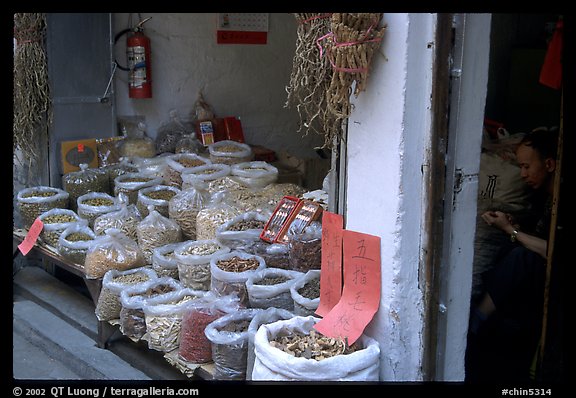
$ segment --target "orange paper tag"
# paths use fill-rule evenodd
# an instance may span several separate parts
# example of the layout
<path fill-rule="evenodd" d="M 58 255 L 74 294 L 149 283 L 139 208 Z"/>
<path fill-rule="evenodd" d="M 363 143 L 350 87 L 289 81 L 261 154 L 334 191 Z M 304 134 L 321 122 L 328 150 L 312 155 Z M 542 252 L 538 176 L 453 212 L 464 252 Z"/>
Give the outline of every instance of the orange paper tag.
<path fill-rule="evenodd" d="M 29 229 L 28 233 L 22 242 L 18 246 L 19 249 L 25 257 L 35 244 L 43 228 L 43 223 L 38 217 L 36 219 Z"/>
<path fill-rule="evenodd" d="M 349 344 L 353 344 L 362 334 L 367 324 L 371 321 L 379 306 L 381 280 L 380 273 L 380 237 L 352 231 L 344 230 L 343 237 L 344 285 L 342 295 L 339 301 L 325 317 L 313 326 L 316 330 L 326 336 L 336 338 L 340 337 L 347 338 Z"/>
<path fill-rule="evenodd" d="M 320 281 L 320 303 L 315 313 L 323 318 L 340 300 L 342 289 L 342 247 L 343 225 L 343 215 L 335 214 L 324 210 L 322 218 L 322 241 L 321 256 L 322 254 Z"/>
<path fill-rule="evenodd" d="M 84 144 L 78 144 L 77 147 L 78 152 L 80 153 L 84 152 Z"/>

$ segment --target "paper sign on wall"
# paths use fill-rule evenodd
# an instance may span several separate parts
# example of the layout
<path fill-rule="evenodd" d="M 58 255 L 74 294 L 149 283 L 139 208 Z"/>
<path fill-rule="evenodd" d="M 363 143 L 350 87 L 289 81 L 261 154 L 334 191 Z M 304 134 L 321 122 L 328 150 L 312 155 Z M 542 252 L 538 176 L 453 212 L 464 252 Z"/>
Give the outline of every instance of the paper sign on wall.
<path fill-rule="evenodd" d="M 343 215 L 335 214 L 324 210 L 322 218 L 322 247 L 321 252 L 322 258 L 321 263 L 320 286 L 320 302 L 318 307 L 315 312 L 318 315 L 323 317 L 337 304 L 341 297 L 342 289 L 342 248 L 343 226 Z"/>
<path fill-rule="evenodd" d="M 348 344 L 352 344 L 359 338 L 379 307 L 381 282 L 380 273 L 380 237 L 374 236 L 353 231 L 343 230 L 343 239 L 344 285 L 342 295 L 339 301 L 322 320 L 315 324 L 314 328 L 323 335 L 336 338 L 340 337 L 347 338 Z"/>
<path fill-rule="evenodd" d="M 268 20 L 268 13 L 218 13 L 217 44 L 267 44 Z"/>

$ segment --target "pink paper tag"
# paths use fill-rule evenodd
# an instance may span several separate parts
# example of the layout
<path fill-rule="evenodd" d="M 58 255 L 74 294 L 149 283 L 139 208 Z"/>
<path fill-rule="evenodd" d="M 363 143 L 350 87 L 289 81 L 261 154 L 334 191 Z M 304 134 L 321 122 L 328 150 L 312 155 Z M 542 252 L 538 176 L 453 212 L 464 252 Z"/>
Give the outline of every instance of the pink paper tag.
<path fill-rule="evenodd" d="M 23 254 L 25 257 L 35 244 L 43 228 L 43 223 L 38 217 L 36 219 L 30 228 L 26 236 L 22 242 L 18 247 L 22 254 Z"/>

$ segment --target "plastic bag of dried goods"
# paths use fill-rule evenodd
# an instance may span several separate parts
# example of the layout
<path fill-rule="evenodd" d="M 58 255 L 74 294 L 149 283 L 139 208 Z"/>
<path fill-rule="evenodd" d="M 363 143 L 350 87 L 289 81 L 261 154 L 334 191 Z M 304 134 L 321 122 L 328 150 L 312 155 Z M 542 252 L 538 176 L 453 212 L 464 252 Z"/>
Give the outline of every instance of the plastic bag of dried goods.
<path fill-rule="evenodd" d="M 169 218 L 169 210 L 168 206 L 170 199 L 180 192 L 180 189 L 172 186 L 164 185 L 157 185 L 149 187 L 143 188 L 138 191 L 138 197 L 136 205 L 142 217 L 145 217 L 149 214 L 148 207 L 153 206 L 155 210 L 165 217 Z"/>
<path fill-rule="evenodd" d="M 210 165 L 212 162 L 208 159 L 195 154 L 187 153 L 180 153 L 166 159 L 166 167 L 164 171 L 164 181 L 166 185 L 174 186 L 181 189 L 182 183 L 182 179 L 181 174 L 189 172 L 194 172 L 199 167 Z"/>
<path fill-rule="evenodd" d="M 91 192 L 111 193 L 108 174 L 104 169 L 89 168 L 87 164 L 79 164 L 80 170 L 67 173 L 62 178 L 62 185 L 64 190 L 69 193 L 69 204 L 71 209 L 77 211 L 77 199 L 81 196 Z"/>
<path fill-rule="evenodd" d="M 110 228 L 105 231 L 105 235 L 97 237 L 86 253 L 85 266 L 85 272 L 88 279 L 95 279 L 103 277 L 106 272 L 112 269 L 121 270 L 131 269 L 143 266 L 145 262 L 144 256 L 142 251 L 136 242 L 128 237 L 118 229 Z"/>
<path fill-rule="evenodd" d="M 197 138 L 194 132 L 189 134 L 185 134 L 177 141 L 175 149 L 175 154 L 182 153 L 192 153 L 199 154 L 204 152 L 204 147 Z"/>
<path fill-rule="evenodd" d="M 241 309 L 236 312 L 225 315 L 207 325 L 205 329 L 205 335 L 212 344 L 212 356 L 215 366 L 214 379 L 219 380 L 243 380 L 246 376 L 248 349 L 248 328 L 251 321 L 263 309 Z"/>
<path fill-rule="evenodd" d="M 40 237 L 44 243 L 57 249 L 59 238 L 63 231 L 70 226 L 76 223 L 88 224 L 86 220 L 83 219 L 70 209 L 65 209 L 55 208 L 45 212 L 38 216 L 38 217 L 43 224 L 43 228 Z"/>
<path fill-rule="evenodd" d="M 299 233 L 292 233 L 289 230 L 286 235 L 288 239 L 289 255 L 291 267 L 294 270 L 306 272 L 312 269 L 321 269 L 321 241 L 322 231 L 320 222 L 312 222 L 309 226 L 305 228 L 303 232 Z"/>
<path fill-rule="evenodd" d="M 272 307 L 285 309 L 290 311 L 294 311 L 294 300 L 291 295 L 290 289 L 297 279 L 304 275 L 303 273 L 296 271 L 281 269 L 270 268 L 266 268 L 256 272 L 247 279 L 246 284 L 249 299 L 250 307 L 266 309 Z"/>
<path fill-rule="evenodd" d="M 182 241 L 182 235 L 180 227 L 175 221 L 163 216 L 150 205 L 149 211 L 149 215 L 144 218 L 137 226 L 137 242 L 143 253 L 147 265 L 152 263 L 152 254 L 153 249 L 159 247 L 172 243 L 177 243 Z"/>
<path fill-rule="evenodd" d="M 103 167 L 101 168 L 108 173 L 110 188 L 110 192 L 113 193 L 115 192 L 115 180 L 118 176 L 129 173 L 136 173 L 140 170 L 126 158 L 121 158 L 120 162 Z"/>
<path fill-rule="evenodd" d="M 180 117 L 176 108 L 169 111 L 169 120 L 161 125 L 158 129 L 155 142 L 156 148 L 158 154 L 168 152 L 173 153 L 175 152 L 176 144 L 184 134 L 189 134 L 195 131 L 192 123 L 184 122 Z"/>
<path fill-rule="evenodd" d="M 210 266 L 211 258 L 218 255 L 227 253 L 231 250 L 215 240 L 197 240 L 193 241 L 184 242 L 174 253 L 178 266 L 179 279 L 184 286 L 198 290 L 210 290 L 211 279 Z"/>
<path fill-rule="evenodd" d="M 313 315 L 319 305 L 320 299 L 320 270 L 310 270 L 300 277 L 296 279 L 290 288 L 291 297 L 294 301 L 294 314 L 297 315 L 304 316 Z"/>
<path fill-rule="evenodd" d="M 185 238 L 192 240 L 196 240 L 196 220 L 198 212 L 204 208 L 210 202 L 210 196 L 206 189 L 206 184 L 201 182 L 197 182 L 191 187 L 183 190 L 173 197 L 168 204 L 168 214 L 169 218 L 177 222 L 180 227 Z"/>
<path fill-rule="evenodd" d="M 146 329 L 146 334 L 144 337 L 148 342 L 148 348 L 159 351 L 168 352 L 178 348 L 179 344 L 180 331 L 182 320 L 182 316 L 187 309 L 190 302 L 200 299 L 205 295 L 206 291 L 199 291 L 187 288 L 183 288 L 173 293 L 165 296 L 161 299 L 150 299 L 145 302 L 142 308 L 145 315 Z"/>
<path fill-rule="evenodd" d="M 94 220 L 101 215 L 120 210 L 121 207 L 117 198 L 103 192 L 91 192 L 80 196 L 77 200 L 77 208 L 78 215 L 87 221 L 89 226 L 92 228 L 94 227 Z"/>
<path fill-rule="evenodd" d="M 262 161 L 254 161 L 250 162 L 245 162 L 231 165 L 231 178 L 236 181 L 252 189 L 264 188 L 270 184 L 276 182 L 278 178 L 278 169 L 269 163 Z"/>
<path fill-rule="evenodd" d="M 186 170 L 181 173 L 182 185 L 182 190 L 196 185 L 197 181 L 203 182 L 209 185 L 212 181 L 216 181 L 229 175 L 231 170 L 229 165 L 223 164 L 207 164 L 209 165 L 200 166 L 190 170 Z"/>
<path fill-rule="evenodd" d="M 74 223 L 63 231 L 59 237 L 57 249 L 60 255 L 69 261 L 84 266 L 87 252 L 96 239 L 96 234 L 88 226 L 85 222 L 83 223 Z"/>
<path fill-rule="evenodd" d="M 238 294 L 240 300 L 240 304 L 246 307 L 249 307 L 249 300 L 246 288 L 246 281 L 257 271 L 264 269 L 266 265 L 263 259 L 259 256 L 239 251 L 235 251 L 212 257 L 210 262 L 211 284 L 211 290 L 221 296 L 230 294 L 234 292 Z"/>
<path fill-rule="evenodd" d="M 315 331 L 312 327 L 321 319 L 311 316 L 296 316 L 292 318 L 261 325 L 254 336 L 254 347 L 255 359 L 252 374 L 252 380 L 297 381 L 379 381 L 380 347 L 377 341 L 366 335 L 362 335 L 352 346 L 348 347 L 341 341 L 329 339 Z M 282 337 L 288 338 L 296 344 L 300 341 L 302 345 L 313 345 L 313 341 L 322 341 L 321 348 L 311 347 L 299 357 L 283 351 Z"/>
<path fill-rule="evenodd" d="M 179 248 L 183 243 L 179 242 L 177 243 L 171 243 L 153 249 L 152 262 L 152 269 L 156 272 L 159 277 L 171 277 L 179 281 L 178 266 L 178 262 L 175 256 L 175 250 Z"/>
<path fill-rule="evenodd" d="M 189 303 L 183 315 L 180 334 L 178 354 L 181 359 L 191 363 L 206 363 L 212 361 L 212 345 L 204 333 L 207 325 L 224 315 L 235 312 L 239 310 L 238 299 L 237 295 L 218 296 L 211 292 L 207 292 L 201 299 L 195 300 Z"/>
<path fill-rule="evenodd" d="M 69 205 L 69 193 L 61 189 L 45 186 L 35 186 L 20 190 L 17 195 L 17 206 L 23 221 L 23 227 L 28 230 L 38 216 L 45 212 L 54 208 L 59 208 L 66 209 Z"/>
<path fill-rule="evenodd" d="M 285 309 L 271 307 L 256 314 L 251 321 L 248 328 L 248 348 L 247 363 L 246 380 L 252 380 L 252 374 L 255 360 L 254 345 L 254 338 L 256 333 L 261 325 L 271 323 L 280 320 L 290 319 L 295 316 L 293 313 Z"/>
<path fill-rule="evenodd" d="M 127 196 L 122 193 L 119 194 L 120 209 L 118 210 L 103 214 L 97 217 L 94 221 L 93 229 L 97 236 L 104 234 L 105 230 L 109 228 L 116 228 L 122 231 L 130 238 L 135 240 L 137 239 L 136 232 L 137 225 L 142 219 L 140 213 L 134 204 L 128 205 Z"/>
<path fill-rule="evenodd" d="M 117 197 L 122 193 L 128 197 L 128 203 L 136 205 L 138 198 L 138 191 L 141 189 L 162 184 L 162 179 L 163 178 L 141 172 L 137 173 L 126 173 L 115 178 L 114 183 L 114 193 Z"/>
<path fill-rule="evenodd" d="M 223 163 L 229 165 L 251 161 L 253 157 L 253 151 L 249 145 L 229 140 L 222 140 L 208 146 L 211 161 L 214 163 Z"/>
<path fill-rule="evenodd" d="M 216 231 L 219 226 L 241 214 L 240 210 L 231 203 L 225 192 L 219 192 L 211 196 L 210 201 L 203 209 L 198 212 L 196 219 L 196 239 L 201 240 L 212 239 L 216 239 Z"/>
<path fill-rule="evenodd" d="M 248 245 L 252 242 L 260 240 L 260 235 L 271 214 L 267 213 L 262 213 L 254 211 L 250 211 L 241 214 L 235 217 L 221 225 L 216 230 L 216 239 L 223 244 L 230 247 L 240 247 Z"/>
<path fill-rule="evenodd" d="M 120 313 L 122 306 L 120 299 L 120 294 L 122 290 L 135 285 L 152 280 L 158 279 L 156 272 L 150 268 L 142 267 L 137 268 L 124 271 L 114 270 L 107 271 L 102 280 L 102 288 L 99 295 L 95 310 L 96 317 L 100 321 L 108 321 L 120 318 Z"/>
<path fill-rule="evenodd" d="M 120 302 L 122 306 L 120 313 L 120 329 L 123 334 L 133 340 L 139 340 L 145 335 L 146 329 L 145 315 L 143 311 L 144 306 L 148 300 L 161 300 L 165 298 L 173 297 L 174 292 L 180 291 L 183 287 L 179 282 L 169 277 L 161 277 L 127 287 L 120 292 Z"/>

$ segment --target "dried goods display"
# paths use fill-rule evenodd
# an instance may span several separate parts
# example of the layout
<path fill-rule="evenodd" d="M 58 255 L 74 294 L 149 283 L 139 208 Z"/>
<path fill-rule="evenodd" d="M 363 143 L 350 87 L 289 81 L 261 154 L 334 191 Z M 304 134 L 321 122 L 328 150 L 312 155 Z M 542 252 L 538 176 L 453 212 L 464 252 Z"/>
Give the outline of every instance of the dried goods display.
<path fill-rule="evenodd" d="M 172 243 L 182 242 L 182 235 L 180 227 L 175 221 L 163 216 L 157 210 L 150 210 L 149 215 L 144 218 L 137 226 L 137 242 L 144 256 L 146 264 L 151 264 L 152 260 L 153 249 Z"/>
<path fill-rule="evenodd" d="M 272 346 L 295 357 L 300 357 L 308 359 L 313 359 L 317 361 L 323 360 L 338 355 L 348 355 L 360 349 L 356 343 L 349 346 L 344 338 L 331 338 L 323 335 L 312 328 L 308 334 L 298 333 L 294 333 L 286 335 L 278 335 L 268 343 Z"/>
<path fill-rule="evenodd" d="M 230 204 L 225 195 L 216 195 L 212 197 L 212 201 L 205 208 L 198 212 L 196 219 L 197 220 L 196 233 L 197 234 L 196 238 L 199 240 L 216 239 L 216 229 L 226 222 L 241 214 L 239 210 Z"/>
<path fill-rule="evenodd" d="M 223 164 L 206 164 L 208 165 L 201 166 L 182 172 L 181 176 L 182 182 L 182 190 L 196 186 L 200 182 L 208 184 L 208 191 L 212 193 L 214 192 L 209 189 L 211 183 L 218 181 L 229 175 L 231 170 L 229 165 Z"/>
<path fill-rule="evenodd" d="M 167 152 L 171 153 L 175 153 L 177 144 L 184 135 L 195 134 L 193 122 L 182 119 L 179 115 L 177 110 L 173 109 L 169 113 L 169 119 L 160 126 L 158 130 L 155 142 L 157 151 L 158 154 Z"/>
<path fill-rule="evenodd" d="M 278 169 L 269 163 L 262 161 L 254 161 L 250 162 L 245 162 L 231 165 L 231 178 L 251 189 L 263 188 L 277 181 L 278 177 Z"/>
<path fill-rule="evenodd" d="M 45 244 L 49 245 L 55 248 L 58 248 L 58 241 L 60 236 L 64 230 L 75 223 L 81 222 L 82 220 L 75 212 L 69 209 L 63 209 L 55 208 L 45 212 L 38 216 L 44 225 L 40 236 Z"/>
<path fill-rule="evenodd" d="M 190 134 L 186 134 L 181 137 L 177 142 L 175 148 L 175 154 L 184 153 L 194 153 L 198 154 L 203 152 L 204 148 L 198 139 L 196 137 L 194 132 Z"/>
<path fill-rule="evenodd" d="M 291 311 L 294 309 L 294 301 L 291 295 L 290 288 L 298 278 L 305 274 L 290 270 L 266 268 L 256 272 L 247 279 L 246 284 L 249 299 L 250 307 L 266 309 L 272 307 L 285 309 Z"/>
<path fill-rule="evenodd" d="M 196 184 L 195 186 L 181 191 L 171 199 L 168 204 L 168 212 L 169 218 L 177 222 L 181 229 L 183 234 L 186 239 L 195 240 L 196 236 L 197 214 L 201 210 L 210 202 L 210 196 L 206 190 L 202 188 L 201 184 Z"/>
<path fill-rule="evenodd" d="M 78 215 L 87 221 L 89 226 L 92 228 L 94 227 L 94 220 L 101 215 L 120 210 L 120 205 L 115 197 L 103 192 L 91 192 L 80 196 L 77 200 Z"/>
<path fill-rule="evenodd" d="M 108 321 L 120 318 L 120 313 L 122 306 L 120 299 L 120 294 L 123 289 L 144 282 L 157 279 L 156 273 L 150 269 L 142 267 L 125 271 L 111 270 L 104 275 L 102 282 L 102 288 L 96 305 L 95 312 L 96 316 L 99 321 Z"/>
<path fill-rule="evenodd" d="M 69 203 L 72 210 L 77 210 L 77 201 L 79 197 L 88 193 L 93 192 L 110 193 L 110 184 L 108 174 L 105 170 L 89 168 L 87 164 L 80 164 L 80 171 L 69 172 L 62 177 L 62 186 L 65 191 L 69 193 Z"/>
<path fill-rule="evenodd" d="M 286 196 L 280 200 L 260 236 L 264 240 L 271 243 L 276 241 L 280 232 L 285 224 L 289 219 L 295 210 L 296 211 L 299 199 L 294 197 Z"/>
<path fill-rule="evenodd" d="M 17 206 L 23 221 L 23 227 L 28 230 L 38 216 L 54 208 L 59 208 L 66 209 L 69 205 L 69 193 L 61 189 L 49 187 L 50 186 L 38 186 L 34 187 L 26 188 L 18 192 L 17 197 Z"/>
<path fill-rule="evenodd" d="M 215 366 L 214 378 L 218 380 L 240 380 L 245 379 L 247 366 L 248 344 L 248 329 L 250 322 L 262 309 L 241 309 L 236 312 L 222 316 L 205 327 L 205 334 L 212 344 L 212 356 Z"/>
<path fill-rule="evenodd" d="M 136 228 L 142 219 L 140 214 L 135 205 L 127 205 L 123 202 L 120 206 L 120 210 L 103 214 L 97 217 L 94 221 L 93 229 L 96 235 L 103 235 L 108 228 L 115 228 L 120 230 L 130 238 L 137 241 Z"/>
<path fill-rule="evenodd" d="M 294 314 L 297 315 L 304 316 L 313 315 L 319 304 L 320 298 L 320 270 L 310 270 L 300 277 L 296 279 L 290 288 L 291 297 L 294 301 Z"/>
<path fill-rule="evenodd" d="M 210 290 L 211 284 L 210 262 L 212 257 L 227 253 L 231 250 L 215 240 L 198 240 L 183 243 L 175 252 L 175 256 L 178 264 L 178 268 L 179 278 L 182 284 L 186 287 L 198 290 Z"/>
<path fill-rule="evenodd" d="M 118 164 L 121 160 L 121 156 L 119 148 L 119 142 L 125 138 L 121 136 L 115 136 L 117 137 L 101 138 L 96 138 L 98 161 L 98 166 L 107 168 L 107 167 Z"/>
<path fill-rule="evenodd" d="M 175 255 L 175 251 L 183 244 L 179 242 L 165 245 L 153 249 L 152 262 L 152 269 L 155 270 L 159 277 L 171 277 L 179 281 L 178 262 Z"/>
<path fill-rule="evenodd" d="M 174 186 L 181 189 L 182 183 L 182 179 L 181 175 L 185 173 L 195 172 L 198 167 L 210 165 L 211 161 L 196 154 L 182 153 L 169 157 L 166 161 L 166 167 L 164 171 L 164 181 L 166 185 Z"/>
<path fill-rule="evenodd" d="M 214 163 L 221 163 L 229 165 L 251 161 L 253 157 L 253 151 L 249 145 L 229 140 L 222 140 L 208 146 L 210 156 L 210 160 Z"/>
<path fill-rule="evenodd" d="M 320 222 L 315 222 L 310 225 L 301 233 L 291 234 L 287 235 L 289 238 L 288 242 L 290 263 L 293 270 L 305 272 L 312 269 L 321 269 L 321 250 L 322 246 L 321 237 L 322 231 Z"/>
<path fill-rule="evenodd" d="M 139 173 L 150 176 L 157 177 L 161 179 L 161 183 L 163 183 L 164 173 L 166 166 L 166 162 L 170 157 L 175 155 L 166 153 L 150 158 L 134 158 L 130 160 L 139 168 Z"/>
<path fill-rule="evenodd" d="M 289 241 L 290 235 L 298 235 L 303 233 L 305 229 L 313 222 L 321 217 L 323 209 L 322 204 L 307 200 L 300 200 L 297 206 L 297 210 L 293 214 L 287 221 L 278 235 L 277 242 L 282 243 L 288 243 Z"/>
<path fill-rule="evenodd" d="M 228 168 L 228 174 L 220 178 L 218 178 L 208 181 L 208 191 L 212 194 L 219 192 L 230 192 L 239 190 L 246 191 L 249 189 L 240 183 L 233 180 L 229 175 L 231 170 L 230 166 L 226 165 L 221 165 Z"/>
<path fill-rule="evenodd" d="M 86 254 L 88 250 L 96 238 L 96 234 L 84 223 L 75 223 L 64 230 L 60 235 L 58 242 L 57 249 L 59 254 L 66 259 L 83 267 L 85 262 Z"/>
<path fill-rule="evenodd" d="M 216 239 L 223 244 L 230 247 L 236 247 L 245 246 L 255 241 L 259 240 L 260 235 L 269 217 L 269 213 L 263 214 L 253 211 L 251 212 L 246 212 L 239 215 L 219 226 L 216 230 Z"/>
<path fill-rule="evenodd" d="M 136 204 L 138 199 L 138 191 L 141 189 L 162 184 L 162 178 L 146 174 L 141 172 L 139 173 L 127 173 L 117 177 L 114 181 L 114 193 L 117 197 L 122 193 L 126 194 L 129 204 Z"/>
<path fill-rule="evenodd" d="M 102 168 L 108 173 L 110 188 L 110 192 L 115 192 L 115 179 L 120 176 L 129 173 L 136 173 L 139 171 L 137 167 L 129 163 L 126 159 L 122 158 L 121 162 L 109 165 Z"/>
<path fill-rule="evenodd" d="M 118 229 L 111 228 L 106 231 L 104 236 L 97 237 L 87 253 L 85 263 L 85 270 L 87 278 L 94 279 L 103 277 L 106 272 L 112 269 L 125 270 L 139 267 L 144 265 L 145 261 L 143 253 L 136 242 L 128 237 Z"/>
<path fill-rule="evenodd" d="M 143 188 L 138 191 L 138 197 L 136 205 L 142 217 L 146 217 L 149 213 L 148 206 L 153 206 L 155 210 L 159 212 L 163 216 L 169 218 L 169 201 L 176 195 L 182 191 L 174 186 L 161 185 L 157 185 L 144 188 Z"/>
<path fill-rule="evenodd" d="M 265 268 L 266 264 L 261 257 L 240 251 L 233 251 L 228 253 L 213 257 L 210 262 L 211 284 L 211 290 L 221 296 L 236 293 L 238 296 L 241 304 L 247 307 L 249 304 L 248 294 L 246 288 L 246 281 L 257 271 Z"/>

